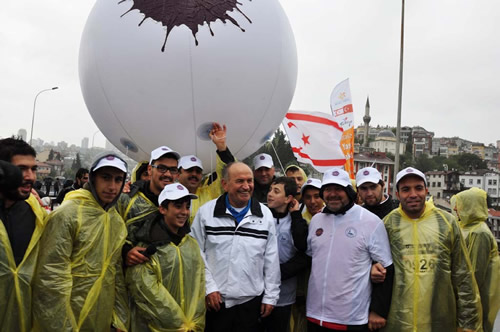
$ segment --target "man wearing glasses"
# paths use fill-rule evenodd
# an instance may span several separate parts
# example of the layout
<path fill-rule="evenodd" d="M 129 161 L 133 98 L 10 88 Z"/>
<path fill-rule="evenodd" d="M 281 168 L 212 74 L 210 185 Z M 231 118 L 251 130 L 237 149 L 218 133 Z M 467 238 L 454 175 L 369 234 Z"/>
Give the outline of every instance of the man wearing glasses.
<path fill-rule="evenodd" d="M 126 224 L 129 235 L 135 233 L 141 226 L 146 217 L 152 213 L 158 211 L 158 197 L 160 193 L 166 185 L 176 182 L 179 174 L 178 165 L 180 154 L 166 146 L 161 146 L 151 152 L 150 162 L 148 166 L 148 174 L 152 174 L 150 181 L 136 181 L 131 187 L 129 193 L 121 195 L 118 207 L 119 212 L 122 216 Z M 133 247 L 128 241 L 123 247 L 124 260 L 127 266 L 130 266 L 142 263 L 149 259 L 141 253 L 147 248 L 137 247 Z"/>

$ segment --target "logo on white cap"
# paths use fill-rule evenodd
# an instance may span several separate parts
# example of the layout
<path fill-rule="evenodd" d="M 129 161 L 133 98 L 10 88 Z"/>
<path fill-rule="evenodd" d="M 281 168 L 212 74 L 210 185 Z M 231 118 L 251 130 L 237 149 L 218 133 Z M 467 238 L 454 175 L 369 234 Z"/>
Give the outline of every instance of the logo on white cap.
<path fill-rule="evenodd" d="M 363 175 L 368 175 L 371 173 L 367 170 L 366 169 L 363 173 Z"/>
<path fill-rule="evenodd" d="M 408 173 L 413 173 L 413 169 L 409 168 L 405 171 Z"/>
<path fill-rule="evenodd" d="M 106 159 L 109 160 L 113 160 L 116 158 L 113 156 L 107 156 Z"/>
<path fill-rule="evenodd" d="M 312 183 L 312 181 L 313 180 L 309 179 L 307 181 L 308 184 Z"/>
<path fill-rule="evenodd" d="M 190 160 L 194 162 L 197 161 L 196 157 L 191 157 Z"/>
<path fill-rule="evenodd" d="M 338 176 L 339 174 L 339 172 L 337 171 L 333 171 L 332 174 L 334 176 Z"/>
<path fill-rule="evenodd" d="M 183 186 L 179 185 L 177 185 L 177 189 L 179 190 L 183 190 L 185 188 Z"/>
<path fill-rule="evenodd" d="M 261 155 L 260 158 L 260 160 L 264 160 L 265 158 L 265 156 Z"/>

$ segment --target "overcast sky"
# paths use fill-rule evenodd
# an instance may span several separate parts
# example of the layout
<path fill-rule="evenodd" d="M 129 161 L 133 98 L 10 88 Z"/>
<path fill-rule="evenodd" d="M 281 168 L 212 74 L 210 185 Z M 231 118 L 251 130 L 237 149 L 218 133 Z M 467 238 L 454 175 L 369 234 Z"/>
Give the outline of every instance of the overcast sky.
<path fill-rule="evenodd" d="M 499 127 L 500 89 L 500 2 L 493 0 L 409 0 L 406 5 L 406 14 L 402 125 L 420 125 L 441 137 L 459 136 L 463 138 L 488 144 L 500 139 Z M 104 146 L 104 139 L 86 109 L 80 89 L 78 75 L 78 50 L 84 25 L 94 0 L 65 1 L 61 0 L 23 1 L 7 0 L 0 12 L 0 138 L 16 133 L 19 128 L 26 128 L 29 138 L 34 97 L 40 90 L 57 86 L 60 90 L 45 92 L 37 100 L 34 137 L 56 142 L 63 140 L 79 146 L 83 137 L 95 138 L 95 145 Z M 328 112 L 330 93 L 335 85 L 346 78 L 350 78 L 356 125 L 361 124 L 367 95 L 370 96 L 372 125 L 396 125 L 399 65 L 401 3 L 397 1 L 377 0 L 283 0 L 282 5 L 287 13 L 294 31 L 298 50 L 298 82 L 291 109 Z M 241 0 L 244 6 L 249 0 Z"/>

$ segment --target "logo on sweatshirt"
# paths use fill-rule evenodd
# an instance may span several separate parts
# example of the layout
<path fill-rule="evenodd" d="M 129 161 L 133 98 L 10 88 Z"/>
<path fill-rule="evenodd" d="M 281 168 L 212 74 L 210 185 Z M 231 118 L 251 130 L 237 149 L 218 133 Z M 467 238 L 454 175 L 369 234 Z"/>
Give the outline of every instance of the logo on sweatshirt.
<path fill-rule="evenodd" d="M 357 233 L 356 229 L 352 227 L 348 227 L 345 231 L 345 235 L 350 238 L 354 238 L 357 234 Z"/>
<path fill-rule="evenodd" d="M 317 237 L 318 235 L 318 237 L 321 236 L 323 234 L 323 230 L 322 228 L 318 228 L 315 233 Z"/>

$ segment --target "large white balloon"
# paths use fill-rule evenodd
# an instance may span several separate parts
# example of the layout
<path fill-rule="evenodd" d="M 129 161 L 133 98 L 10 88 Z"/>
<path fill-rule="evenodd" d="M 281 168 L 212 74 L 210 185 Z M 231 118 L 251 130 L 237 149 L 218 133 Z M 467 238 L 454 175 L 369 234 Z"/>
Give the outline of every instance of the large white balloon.
<path fill-rule="evenodd" d="M 257 150 L 280 124 L 289 107 L 295 89 L 297 72 L 297 57 L 293 34 L 286 15 L 277 0 L 201 0 L 195 1 L 151 0 L 131 1 L 97 0 L 86 24 L 81 43 L 79 62 L 81 88 L 88 109 L 98 127 L 111 143 L 136 160 L 149 159 L 150 151 L 161 145 L 166 145 L 184 154 L 194 154 L 201 158 L 207 170 L 214 164 L 214 145 L 208 140 L 208 131 L 212 121 L 228 125 L 227 144 L 238 159 L 242 159 Z"/>

